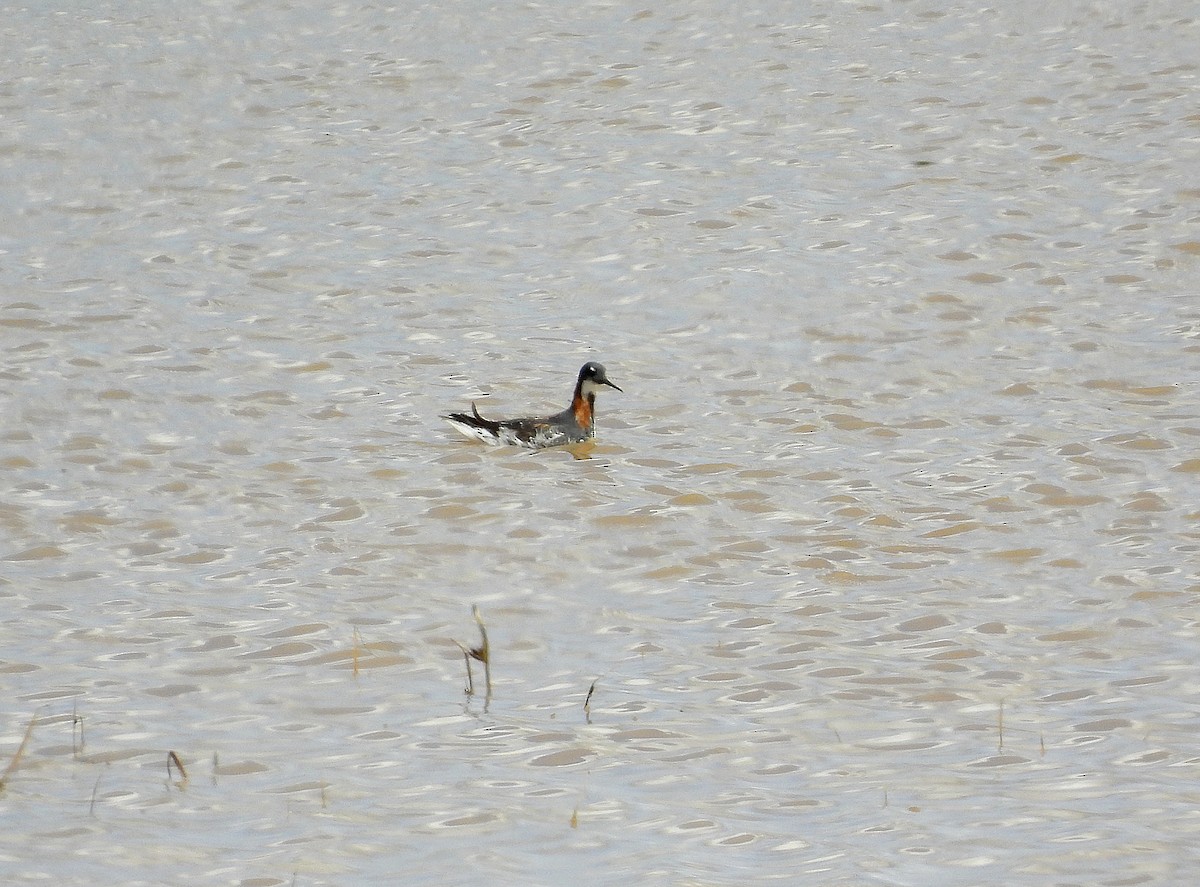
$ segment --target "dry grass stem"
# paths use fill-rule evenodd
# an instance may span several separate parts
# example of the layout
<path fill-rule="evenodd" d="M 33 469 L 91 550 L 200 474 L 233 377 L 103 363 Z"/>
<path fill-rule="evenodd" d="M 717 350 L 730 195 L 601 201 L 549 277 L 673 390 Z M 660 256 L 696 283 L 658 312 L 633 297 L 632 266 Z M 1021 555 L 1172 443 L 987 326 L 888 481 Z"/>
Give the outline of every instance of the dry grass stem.
<path fill-rule="evenodd" d="M 479 628 L 481 639 L 481 645 L 471 651 L 472 656 L 484 664 L 486 698 L 490 699 L 492 695 L 492 684 L 490 670 L 490 647 L 486 629 L 478 607 L 473 604 L 472 613 Z"/>
<path fill-rule="evenodd" d="M 477 647 L 467 648 L 460 643 L 456 642 L 463 653 L 466 666 L 468 683 L 465 693 L 469 696 L 474 695 L 474 685 L 471 664 L 472 659 L 482 662 L 485 670 L 485 700 L 491 701 L 492 693 L 492 685 L 490 669 L 490 648 L 487 631 L 477 606 L 472 606 L 472 614 L 480 630 L 481 642 Z"/>
<path fill-rule="evenodd" d="M 77 712 L 77 699 L 76 704 L 73 709 L 72 722 L 72 739 L 73 755 L 77 758 L 83 753 L 85 745 L 84 724 L 83 716 Z M 78 730 L 78 740 L 76 743 L 76 730 Z"/>
<path fill-rule="evenodd" d="M 586 695 L 583 707 L 587 723 L 591 724 L 590 715 L 590 702 L 596 687 L 597 679 L 592 682 Z"/>
<path fill-rule="evenodd" d="M 188 775 L 186 769 L 178 755 L 173 751 L 169 751 L 167 758 L 167 765 L 168 779 L 170 779 L 172 774 L 172 765 L 177 769 L 184 783 L 188 782 Z"/>
<path fill-rule="evenodd" d="M 474 696 L 474 690 L 473 672 L 471 666 L 471 651 L 456 641 L 456 642 L 463 654 L 467 675 L 467 685 L 464 691 L 467 696 Z"/>
<path fill-rule="evenodd" d="M 25 731 L 21 742 L 4 771 L 0 776 L 0 792 L 6 787 L 11 776 L 16 772 L 29 740 L 37 720 L 36 714 L 30 720 Z"/>
<path fill-rule="evenodd" d="M 94 785 L 89 806 L 89 815 L 95 817 L 95 806 L 97 798 L 99 784 L 103 774 L 98 776 Z"/>

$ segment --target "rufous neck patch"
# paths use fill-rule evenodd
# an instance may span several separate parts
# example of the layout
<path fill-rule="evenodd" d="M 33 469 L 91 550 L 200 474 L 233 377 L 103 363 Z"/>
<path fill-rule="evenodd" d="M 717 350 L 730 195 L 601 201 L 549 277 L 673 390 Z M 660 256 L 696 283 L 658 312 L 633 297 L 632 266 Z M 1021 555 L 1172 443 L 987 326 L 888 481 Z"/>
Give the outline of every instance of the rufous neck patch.
<path fill-rule="evenodd" d="M 573 405 L 573 410 L 575 419 L 579 426 L 586 429 L 592 427 L 593 417 L 593 403 L 594 395 L 578 398 Z"/>

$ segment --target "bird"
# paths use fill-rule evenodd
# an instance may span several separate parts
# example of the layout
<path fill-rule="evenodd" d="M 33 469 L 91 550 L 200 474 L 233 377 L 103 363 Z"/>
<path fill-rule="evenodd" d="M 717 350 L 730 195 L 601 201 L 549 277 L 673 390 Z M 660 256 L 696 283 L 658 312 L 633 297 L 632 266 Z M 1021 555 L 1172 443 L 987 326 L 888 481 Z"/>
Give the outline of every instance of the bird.
<path fill-rule="evenodd" d="M 608 379 L 604 365 L 590 361 L 581 366 L 574 389 L 570 405 L 560 412 L 547 416 L 494 420 L 486 419 L 479 414 L 474 402 L 471 406 L 471 414 L 452 413 L 442 417 L 465 436 L 496 445 L 511 445 L 534 449 L 539 449 L 587 441 L 594 437 L 594 406 L 596 394 L 601 387 L 606 386 L 622 391 L 618 386 Z"/>

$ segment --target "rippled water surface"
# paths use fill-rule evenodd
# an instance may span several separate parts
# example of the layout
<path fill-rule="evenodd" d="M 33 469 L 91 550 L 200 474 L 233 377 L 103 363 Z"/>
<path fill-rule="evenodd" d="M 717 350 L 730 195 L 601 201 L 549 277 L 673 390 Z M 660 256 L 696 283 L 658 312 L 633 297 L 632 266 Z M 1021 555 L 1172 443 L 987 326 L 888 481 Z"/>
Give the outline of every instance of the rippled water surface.
<path fill-rule="evenodd" d="M 696 3 L 626 4 L 210 4 L 8 8 L 0 28 L 0 200 L 0 771 L 0 879 L 9 884 L 680 884 L 1183 884 L 1200 866 L 1200 681 L 1196 672 L 1200 547 L 1200 222 L 1197 14 L 1193 4 Z M 489 416 L 560 409 L 582 361 L 599 358 L 625 393 L 601 393 L 595 446 L 532 453 L 463 441 L 437 417 L 475 402 Z M 481 642 L 473 605 L 487 628 L 494 693 L 467 695 L 464 650 Z"/>

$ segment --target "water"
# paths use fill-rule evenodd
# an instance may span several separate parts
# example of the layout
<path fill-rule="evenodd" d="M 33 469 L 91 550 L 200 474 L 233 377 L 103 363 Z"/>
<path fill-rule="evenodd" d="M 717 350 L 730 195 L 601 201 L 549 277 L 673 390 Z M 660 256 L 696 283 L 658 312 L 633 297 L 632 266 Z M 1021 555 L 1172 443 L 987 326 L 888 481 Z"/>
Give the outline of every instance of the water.
<path fill-rule="evenodd" d="M 752 10 L 694 1 L 664 10 L 621 4 L 422 7 L 126 4 L 118 12 L 16 8 L 5 15 L 2 108 L 0 592 L 4 762 L 38 721 L 1 796 L 0 870 L 6 883 L 345 884 L 588 883 L 1174 884 L 1197 870 L 1196 492 L 1197 456 L 1196 18 L 1188 4 L 967 7 L 761 4 Z M 436 417 L 476 402 L 490 416 L 563 407 L 580 363 L 597 358 L 626 393 L 602 392 L 595 447 L 533 454 L 466 443 Z M 466 697 L 462 647 L 479 643 L 474 604 L 488 627 L 495 692 Z"/>

